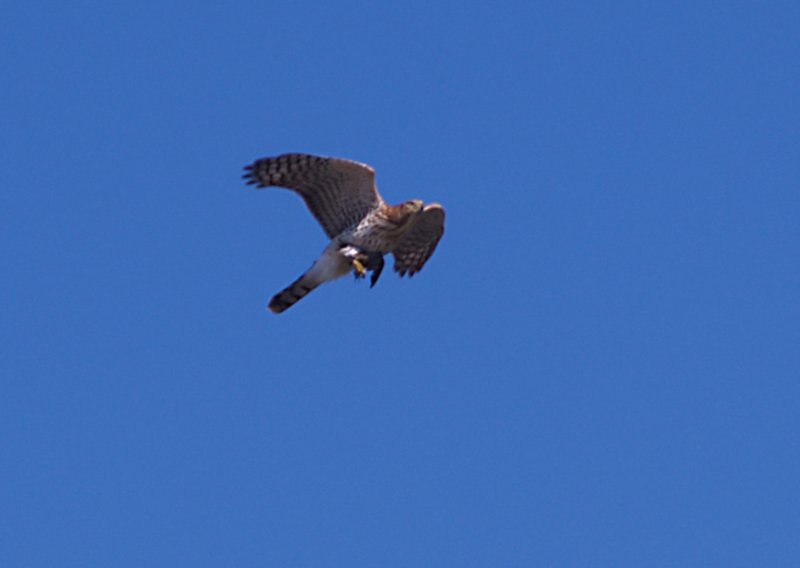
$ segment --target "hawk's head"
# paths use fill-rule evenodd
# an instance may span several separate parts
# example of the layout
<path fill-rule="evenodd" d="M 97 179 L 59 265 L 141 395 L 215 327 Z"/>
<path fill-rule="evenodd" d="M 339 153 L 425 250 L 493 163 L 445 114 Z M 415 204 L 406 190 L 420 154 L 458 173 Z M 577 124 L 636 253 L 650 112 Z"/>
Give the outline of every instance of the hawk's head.
<path fill-rule="evenodd" d="M 424 204 L 422 200 L 414 199 L 406 202 L 401 205 L 406 219 L 404 224 L 406 229 L 409 229 L 414 226 L 421 217 L 424 210 Z"/>
<path fill-rule="evenodd" d="M 380 216 L 388 220 L 392 226 L 391 231 L 397 231 L 404 232 L 412 227 L 420 219 L 424 209 L 424 203 L 420 200 L 411 200 L 395 206 L 385 206 L 379 213 Z"/>
<path fill-rule="evenodd" d="M 402 206 L 407 214 L 418 214 L 422 212 L 424 207 L 423 201 L 418 199 L 413 199 L 415 200 L 410 200 L 402 204 Z"/>

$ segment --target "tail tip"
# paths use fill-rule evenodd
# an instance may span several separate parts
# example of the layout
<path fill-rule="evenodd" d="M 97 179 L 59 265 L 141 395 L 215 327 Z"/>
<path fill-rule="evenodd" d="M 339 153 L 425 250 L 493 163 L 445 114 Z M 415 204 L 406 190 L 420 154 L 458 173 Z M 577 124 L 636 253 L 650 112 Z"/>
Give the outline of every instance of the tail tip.
<path fill-rule="evenodd" d="M 279 314 L 286 310 L 289 306 L 284 302 L 280 301 L 277 294 L 276 296 L 272 298 L 267 307 L 269 311 L 275 314 Z"/>

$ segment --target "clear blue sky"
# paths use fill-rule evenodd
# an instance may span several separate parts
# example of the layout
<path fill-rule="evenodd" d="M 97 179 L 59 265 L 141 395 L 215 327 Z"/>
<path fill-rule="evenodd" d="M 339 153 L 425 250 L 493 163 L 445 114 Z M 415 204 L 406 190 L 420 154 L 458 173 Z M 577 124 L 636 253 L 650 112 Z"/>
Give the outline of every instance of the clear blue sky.
<path fill-rule="evenodd" d="M 11 2 L 3 6 L 0 156 L 2 251 L 0 566 L 796 566 L 800 560 L 800 66 L 800 9 L 795 2 L 538 3 L 348 2 Z M 257 158 L 292 151 L 347 157 L 373 165 L 383 197 L 392 203 L 418 197 L 447 208 L 446 236 L 423 272 L 409 281 L 386 271 L 375 289 L 347 278 L 325 286 L 279 317 L 265 311 L 267 300 L 309 266 L 327 242 L 297 196 L 282 190 L 253 191 L 240 180 L 241 167 Z"/>

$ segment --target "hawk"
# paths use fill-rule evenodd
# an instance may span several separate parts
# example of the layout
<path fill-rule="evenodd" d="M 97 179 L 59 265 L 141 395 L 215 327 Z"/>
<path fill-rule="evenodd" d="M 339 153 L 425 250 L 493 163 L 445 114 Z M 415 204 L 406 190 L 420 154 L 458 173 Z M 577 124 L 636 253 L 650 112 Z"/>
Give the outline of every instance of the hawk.
<path fill-rule="evenodd" d="M 384 254 L 394 255 L 394 269 L 401 276 L 418 273 L 433 253 L 444 232 L 444 209 L 437 202 L 426 205 L 417 198 L 395 206 L 386 204 L 378 193 L 374 179 L 374 171 L 370 166 L 345 159 L 293 153 L 258 160 L 245 168 L 247 184 L 261 188 L 273 186 L 287 188 L 298 193 L 331 241 L 308 271 L 271 299 L 268 306 L 273 313 L 282 313 L 321 284 L 343 276 L 353 270 L 356 278 L 364 278 L 368 269 L 371 273 L 371 288 L 377 282 L 384 265 Z"/>

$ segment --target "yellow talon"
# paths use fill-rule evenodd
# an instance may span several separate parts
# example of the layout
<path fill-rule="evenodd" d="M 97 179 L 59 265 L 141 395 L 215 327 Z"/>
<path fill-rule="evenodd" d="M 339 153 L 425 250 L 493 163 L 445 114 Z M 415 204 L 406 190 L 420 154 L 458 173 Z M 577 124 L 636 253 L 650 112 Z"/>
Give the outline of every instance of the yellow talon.
<path fill-rule="evenodd" d="M 357 259 L 353 259 L 352 264 L 355 270 L 357 278 L 363 278 L 366 274 L 366 270 L 362 262 Z"/>

